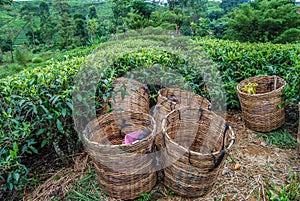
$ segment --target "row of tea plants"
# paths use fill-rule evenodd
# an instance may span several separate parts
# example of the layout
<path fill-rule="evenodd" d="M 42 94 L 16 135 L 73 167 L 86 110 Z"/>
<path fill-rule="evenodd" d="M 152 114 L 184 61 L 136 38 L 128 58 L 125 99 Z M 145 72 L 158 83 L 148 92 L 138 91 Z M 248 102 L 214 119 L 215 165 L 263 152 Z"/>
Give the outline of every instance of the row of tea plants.
<path fill-rule="evenodd" d="M 0 80 L 0 111 L 1 115 L 0 124 L 0 175 L 1 187 L 5 190 L 21 190 L 28 181 L 28 174 L 29 170 L 24 160 L 28 155 L 40 153 L 44 149 L 54 149 L 61 159 L 66 160 L 66 155 L 77 152 L 81 146 L 80 140 L 76 131 L 80 131 L 95 113 L 90 106 L 91 101 L 97 100 L 96 108 L 101 109 L 101 103 L 111 96 L 112 83 L 114 78 L 126 75 L 129 71 L 138 76 L 139 80 L 148 83 L 153 83 L 150 87 L 151 95 L 154 104 L 157 90 L 164 85 L 183 83 L 195 92 L 207 97 L 212 101 L 217 101 L 224 94 L 217 94 L 218 90 L 206 89 L 207 85 L 214 86 L 214 79 L 222 82 L 226 93 L 226 106 L 231 107 L 239 107 L 236 91 L 236 86 L 238 82 L 251 76 L 262 74 L 276 74 L 284 78 L 288 84 L 284 94 L 288 102 L 300 101 L 299 94 L 300 50 L 294 45 L 255 44 L 234 42 L 205 38 L 177 38 L 173 39 L 168 36 L 137 36 L 134 38 L 130 38 L 119 41 L 111 41 L 101 44 L 91 55 L 89 50 L 82 49 L 68 53 L 48 62 L 47 66 L 42 68 L 29 69 L 10 77 Z M 76 115 L 76 108 L 82 108 L 94 114 L 77 122 Z M 169 76 L 170 72 L 180 76 L 176 77 L 171 76 L 165 82 L 157 79 Z M 151 74 L 151 67 L 156 66 L 155 71 Z M 203 82 L 210 76 L 210 81 Z M 158 76 L 155 72 L 162 73 Z"/>

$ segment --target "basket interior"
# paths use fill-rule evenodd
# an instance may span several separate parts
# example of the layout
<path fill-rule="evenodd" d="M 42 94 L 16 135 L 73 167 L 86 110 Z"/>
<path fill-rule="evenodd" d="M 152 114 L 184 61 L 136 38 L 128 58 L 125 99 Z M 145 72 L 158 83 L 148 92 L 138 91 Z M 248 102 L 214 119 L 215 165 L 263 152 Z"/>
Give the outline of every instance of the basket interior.
<path fill-rule="evenodd" d="M 149 130 L 153 133 L 154 127 L 154 123 L 153 119 L 149 116 L 143 113 L 133 112 L 112 112 L 97 119 L 93 121 L 88 124 L 89 134 L 85 134 L 90 141 L 95 142 L 101 145 L 121 145 L 124 140 L 125 135 L 132 132 L 142 130 Z M 149 138 L 151 134 L 145 138 Z"/>
<path fill-rule="evenodd" d="M 176 110 L 167 116 L 167 120 L 165 126 L 166 133 L 170 138 L 172 140 L 178 144 L 192 151 L 193 151 L 205 154 L 221 150 L 223 141 L 223 135 L 226 125 L 225 127 L 226 122 L 223 118 L 207 110 L 199 110 L 195 108 L 182 108 L 184 109 Z M 226 145 L 228 139 L 228 135 L 226 135 L 225 144 Z"/>
<path fill-rule="evenodd" d="M 210 102 L 206 99 L 192 92 L 180 89 L 174 88 L 163 88 L 165 89 L 161 89 L 159 93 L 163 98 L 165 103 L 170 103 L 171 101 L 175 104 L 179 104 L 185 106 L 200 106 L 207 109 L 210 105 Z"/>
<path fill-rule="evenodd" d="M 252 83 L 257 83 L 258 85 L 256 89 L 256 94 L 261 94 L 270 92 L 275 90 L 285 85 L 285 83 L 283 79 L 277 76 L 258 76 L 256 77 L 252 77 L 246 80 L 242 81 L 239 87 L 239 91 L 240 90 L 246 85 L 251 82 Z M 276 83 L 276 87 L 275 85 Z"/>

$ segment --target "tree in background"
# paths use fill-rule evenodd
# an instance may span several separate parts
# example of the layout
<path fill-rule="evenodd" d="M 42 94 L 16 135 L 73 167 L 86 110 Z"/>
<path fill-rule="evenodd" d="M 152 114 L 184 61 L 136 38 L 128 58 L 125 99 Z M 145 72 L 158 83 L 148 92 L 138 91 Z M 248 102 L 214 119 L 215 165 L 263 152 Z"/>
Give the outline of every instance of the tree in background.
<path fill-rule="evenodd" d="M 4 5 L 9 5 L 13 3 L 13 0 L 0 0 L 0 8 Z"/>
<path fill-rule="evenodd" d="M 74 33 L 75 39 L 75 45 L 77 46 L 81 46 L 86 45 L 88 38 L 86 27 L 86 17 L 79 13 L 75 13 L 73 17 L 75 24 L 75 35 Z"/>
<path fill-rule="evenodd" d="M 2 55 L 5 51 L 6 52 L 10 51 L 12 54 L 13 47 L 13 43 L 11 39 L 7 39 L 3 38 L 0 37 L 0 47 L 1 53 Z M 13 53 L 12 55 L 12 63 L 14 59 L 13 57 Z M 0 63 L 2 63 L 2 60 L 0 60 Z"/>
<path fill-rule="evenodd" d="M 175 6 L 176 0 L 167 0 L 168 6 L 169 4 L 169 9 L 170 11 L 174 10 Z"/>
<path fill-rule="evenodd" d="M 35 6 L 35 4 L 31 3 L 32 2 L 28 3 L 23 6 L 22 7 L 20 10 L 21 15 L 25 20 L 25 21 L 29 22 L 29 26 L 30 30 L 27 36 L 29 36 L 30 41 L 34 48 L 36 47 L 36 42 L 37 42 L 35 34 L 36 30 L 36 26 L 35 24 L 36 20 L 35 20 L 37 15 L 38 17 L 39 13 L 39 7 Z"/>
<path fill-rule="evenodd" d="M 130 11 L 130 7 L 129 7 L 131 0 L 112 0 L 112 10 L 116 26 L 122 25 L 124 24 L 123 19 L 124 17 L 128 17 L 127 16 Z"/>
<path fill-rule="evenodd" d="M 228 28 L 225 33 L 225 37 L 229 39 L 237 40 L 241 41 L 260 42 L 272 42 L 277 43 L 294 42 L 300 40 L 300 15 L 296 12 L 300 8 L 296 6 L 289 0 L 262 0 L 240 5 L 240 9 L 236 10 L 229 14 L 227 24 Z"/>
<path fill-rule="evenodd" d="M 225 13 L 231 12 L 234 8 L 237 8 L 239 4 L 248 2 L 248 0 L 222 0 L 221 5 L 220 3 L 220 8 L 222 8 L 223 9 Z"/>
<path fill-rule="evenodd" d="M 8 52 L 9 50 L 11 57 L 11 63 L 14 63 L 14 53 L 13 55 L 14 47 L 14 43 L 19 33 L 16 35 L 15 36 L 16 30 L 17 29 L 10 27 L 8 29 L 4 30 L 4 38 L 2 38 L 1 47 L 2 52 Z"/>
<path fill-rule="evenodd" d="M 142 0 L 132 0 L 129 5 L 129 10 L 130 8 L 131 12 L 136 13 L 142 16 L 144 20 L 145 19 L 149 19 L 151 15 L 151 13 L 155 11 L 156 9 L 156 5 L 153 3 L 146 2 Z"/>
<path fill-rule="evenodd" d="M 153 3 L 146 2 L 142 0 L 134 0 L 129 3 L 128 7 L 130 11 L 127 15 L 127 16 L 122 18 L 125 23 L 125 25 L 127 26 L 125 27 L 121 26 L 117 27 L 120 29 L 124 32 L 126 31 L 126 27 L 132 29 L 140 29 L 145 27 L 149 25 L 149 20 L 152 13 L 153 12 L 155 11 L 156 7 L 157 6 Z"/>
<path fill-rule="evenodd" d="M 93 5 L 89 7 L 89 9 L 88 18 L 91 19 L 98 18 L 97 15 L 96 7 Z"/>
<path fill-rule="evenodd" d="M 71 8 L 70 4 L 66 1 L 62 0 L 56 0 L 56 1 L 54 5 L 55 8 L 58 13 L 59 17 L 59 21 L 57 26 L 58 28 L 58 37 L 59 35 L 58 45 L 60 49 L 69 49 L 72 44 L 73 44 L 74 40 L 73 41 L 74 31 L 74 23 L 71 17 Z"/>
<path fill-rule="evenodd" d="M 49 6 L 47 2 L 43 1 L 41 1 L 39 7 L 40 27 L 41 43 L 45 43 L 49 48 L 49 46 L 53 46 L 56 44 L 58 28 L 57 27 L 58 16 L 55 14 L 51 15 Z"/>
<path fill-rule="evenodd" d="M 96 39 L 98 28 L 99 30 L 99 23 L 97 19 L 89 19 L 87 23 L 88 36 L 90 41 L 92 41 Z"/>

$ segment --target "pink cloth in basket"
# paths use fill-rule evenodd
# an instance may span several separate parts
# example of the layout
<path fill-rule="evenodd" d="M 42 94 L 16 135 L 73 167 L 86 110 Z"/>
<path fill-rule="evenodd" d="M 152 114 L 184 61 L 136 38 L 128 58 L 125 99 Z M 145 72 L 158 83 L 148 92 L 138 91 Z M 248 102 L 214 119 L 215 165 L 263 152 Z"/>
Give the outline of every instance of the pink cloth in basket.
<path fill-rule="evenodd" d="M 125 138 L 123 142 L 121 143 L 124 144 L 129 144 L 137 140 L 138 140 L 138 138 L 143 131 L 139 130 L 139 131 L 132 132 L 125 135 Z"/>

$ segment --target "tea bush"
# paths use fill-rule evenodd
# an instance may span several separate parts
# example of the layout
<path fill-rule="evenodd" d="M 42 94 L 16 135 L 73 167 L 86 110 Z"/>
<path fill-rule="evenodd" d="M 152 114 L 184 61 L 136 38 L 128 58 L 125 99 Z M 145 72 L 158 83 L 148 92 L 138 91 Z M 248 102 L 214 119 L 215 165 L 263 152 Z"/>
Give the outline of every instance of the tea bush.
<path fill-rule="evenodd" d="M 122 68 L 113 67 L 113 61 L 127 53 L 139 50 L 144 48 L 161 49 L 167 39 L 163 37 L 161 39 L 153 40 L 147 40 L 143 39 L 137 40 L 113 41 L 102 44 L 95 53 L 88 57 L 80 56 L 89 53 L 89 50 L 80 49 L 78 52 L 72 52 L 61 57 L 57 57 L 51 61 L 47 61 L 48 65 L 42 68 L 28 69 L 19 74 L 0 80 L 0 111 L 1 115 L 0 124 L 0 144 L 3 148 L 0 153 L 0 168 L 1 166 L 0 178 L 3 190 L 20 190 L 27 181 L 28 168 L 24 164 L 24 155 L 38 153 L 41 149 L 47 145 L 54 148 L 56 153 L 63 159 L 65 159 L 65 155 L 77 152 L 79 143 L 77 133 L 75 132 L 72 114 L 73 107 L 72 94 L 78 73 L 83 65 L 92 68 L 87 71 L 93 71 L 92 67 L 101 68 L 103 62 L 107 64 L 104 71 L 98 71 L 103 74 L 99 84 L 101 86 L 122 73 Z M 167 59 L 165 62 L 171 61 L 171 59 Z M 82 100 L 81 96 L 76 97 Z M 102 98 L 106 94 L 101 94 Z"/>
<path fill-rule="evenodd" d="M 158 65 L 164 76 L 160 75 L 157 77 L 162 78 L 167 75 L 164 71 L 164 67 L 172 69 L 170 72 L 182 75 L 169 80 L 183 82 L 195 92 L 205 96 L 212 101 L 216 101 L 222 98 L 222 94 L 218 93 L 219 89 L 214 91 L 213 87 L 209 90 L 205 89 L 206 85 L 213 86 L 221 78 L 226 92 L 227 105 L 231 107 L 238 107 L 238 101 L 236 93 L 236 86 L 238 82 L 251 76 L 262 74 L 276 74 L 282 77 L 287 81 L 288 85 L 285 91 L 285 95 L 288 101 L 294 101 L 299 100 L 299 56 L 300 52 L 295 45 L 281 45 L 241 43 L 205 38 L 196 38 L 192 41 L 188 38 L 180 38 L 172 39 L 168 36 L 136 36 L 122 41 L 109 41 L 97 47 L 77 49 L 58 56 L 46 62 L 46 67 L 28 69 L 16 75 L 0 80 L 0 144 L 1 148 L 0 155 L 0 180 L 5 190 L 20 189 L 27 183 L 28 168 L 24 164 L 24 157 L 29 154 L 36 154 L 49 144 L 63 160 L 65 155 L 76 152 L 80 143 L 74 124 L 73 116 L 76 115 L 74 101 L 80 103 L 79 106 L 89 111 L 88 101 L 100 101 L 96 107 L 101 108 L 101 101 L 105 101 L 110 95 L 113 79 L 133 70 L 140 76 L 141 82 L 156 76 L 155 72 L 151 74 L 144 72 L 142 66 L 148 68 Z M 94 86 L 91 96 L 83 96 L 75 91 L 85 89 L 76 86 L 79 84 L 96 85 L 97 91 Z M 92 119 L 86 118 L 80 128 L 84 128 L 86 122 Z M 84 76 L 92 81 L 85 84 Z M 204 49 L 210 57 L 206 57 Z M 87 91 L 82 95 L 90 95 Z M 87 57 L 94 49 L 95 51 Z M 207 79 L 210 75 L 212 79 Z"/>
<path fill-rule="evenodd" d="M 284 92 L 284 96 L 287 102 L 297 103 L 300 99 L 300 90 L 299 86 L 300 80 L 300 50 L 298 44 L 289 44 L 281 45 L 283 44 L 260 43 L 242 43 L 223 40 L 204 38 L 195 38 L 195 42 L 205 49 L 207 53 L 216 64 L 218 65 L 222 75 L 222 78 L 227 95 L 227 103 L 229 107 L 239 107 L 239 104 L 236 91 L 236 87 L 239 82 L 247 78 L 258 75 L 277 75 L 283 78 L 287 82 L 287 86 Z"/>

